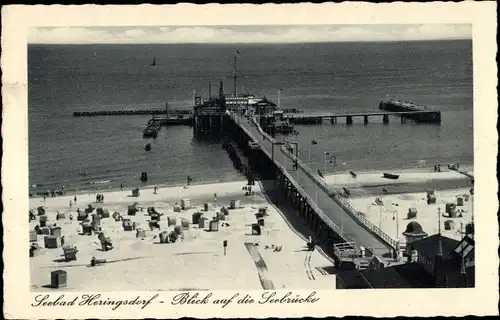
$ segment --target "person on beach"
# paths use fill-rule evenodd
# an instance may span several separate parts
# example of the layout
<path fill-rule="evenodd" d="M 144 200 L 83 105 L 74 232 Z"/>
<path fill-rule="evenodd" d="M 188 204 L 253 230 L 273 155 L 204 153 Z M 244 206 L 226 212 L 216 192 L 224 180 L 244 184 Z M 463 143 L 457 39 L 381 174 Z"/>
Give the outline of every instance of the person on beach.
<path fill-rule="evenodd" d="M 123 190 L 123 183 L 121 183 L 120 186 L 121 190 Z"/>
<path fill-rule="evenodd" d="M 157 194 L 157 188 L 155 185 L 154 190 L 154 192 L 152 193 Z"/>
<path fill-rule="evenodd" d="M 77 198 L 75 194 L 74 199 L 75 204 L 77 202 Z"/>
<path fill-rule="evenodd" d="M 69 206 L 71 209 L 72 205 L 72 201 L 70 198 L 69 202 Z"/>
<path fill-rule="evenodd" d="M 46 200 L 46 195 L 44 193 L 44 203 Z"/>

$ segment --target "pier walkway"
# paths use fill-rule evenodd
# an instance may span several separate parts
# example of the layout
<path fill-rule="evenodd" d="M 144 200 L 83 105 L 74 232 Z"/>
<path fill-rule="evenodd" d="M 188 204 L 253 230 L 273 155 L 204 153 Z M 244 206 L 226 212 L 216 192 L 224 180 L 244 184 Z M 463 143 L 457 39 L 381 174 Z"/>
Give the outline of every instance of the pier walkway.
<path fill-rule="evenodd" d="M 301 193 L 305 194 L 324 222 L 338 234 L 347 242 L 354 242 L 358 249 L 362 246 L 372 251 L 375 256 L 380 256 L 385 255 L 395 248 L 395 242 L 383 233 L 378 233 L 371 227 L 361 221 L 363 217 L 356 218 L 352 213 L 347 212 L 351 208 L 346 208 L 347 202 L 340 200 L 335 201 L 334 198 L 338 196 L 334 190 L 328 187 L 320 177 L 315 174 L 303 163 L 299 161 L 298 170 L 294 170 L 294 157 L 283 148 L 273 146 L 274 139 L 265 133 L 257 124 L 246 118 L 240 117 L 229 111 L 229 116 L 254 140 L 268 157 L 274 160 L 276 164 Z"/>
<path fill-rule="evenodd" d="M 297 114 L 287 114 L 286 117 L 291 123 L 302 124 L 317 124 L 322 123 L 323 120 L 330 120 L 331 124 L 336 124 L 339 118 L 345 118 L 345 122 L 348 124 L 352 124 L 354 118 L 363 118 L 363 121 L 366 125 L 369 121 L 369 118 L 376 117 L 382 117 L 383 123 L 389 123 L 389 116 L 399 116 L 402 123 L 405 123 L 406 119 L 412 119 L 418 122 L 429 122 L 440 123 L 440 112 L 435 110 L 420 110 L 418 111 L 388 111 L 368 112 L 352 113 L 354 112 L 344 113 L 325 113 L 309 114 L 305 113 Z"/>

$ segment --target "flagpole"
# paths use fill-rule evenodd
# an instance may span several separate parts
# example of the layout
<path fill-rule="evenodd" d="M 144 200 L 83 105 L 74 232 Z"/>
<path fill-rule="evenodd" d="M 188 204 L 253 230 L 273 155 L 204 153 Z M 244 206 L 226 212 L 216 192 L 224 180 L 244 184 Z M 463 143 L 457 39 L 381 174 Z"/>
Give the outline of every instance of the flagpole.
<path fill-rule="evenodd" d="M 383 203 L 382 196 L 382 191 L 381 194 L 381 204 L 379 206 L 380 211 L 379 212 L 379 228 L 381 231 L 381 227 L 382 211 L 382 207 Z"/>
<path fill-rule="evenodd" d="M 299 161 L 298 144 L 296 144 L 295 147 L 297 148 L 296 153 L 296 173 L 297 183 L 299 183 L 299 171 L 298 164 L 299 166 L 298 161 Z"/>
<path fill-rule="evenodd" d="M 343 214 L 341 214 L 341 232 L 343 236 Z"/>
<path fill-rule="evenodd" d="M 236 49 L 234 56 L 234 62 L 233 79 L 233 92 L 235 98 L 237 93 L 236 88 L 236 69 L 237 57 L 236 59 L 237 53 L 238 52 Z"/>
<path fill-rule="evenodd" d="M 324 159 L 324 175 L 326 175 L 327 167 L 326 169 L 327 163 L 327 153 L 325 150 Z"/>
<path fill-rule="evenodd" d="M 283 148 L 282 150 L 284 143 L 284 136 L 285 135 L 281 134 L 282 138 L 282 146 L 281 144 L 280 149 L 283 154 L 283 165 L 286 169 L 286 153 L 285 155 L 286 149 L 286 145 L 285 147 L 285 151 L 283 151 Z"/>

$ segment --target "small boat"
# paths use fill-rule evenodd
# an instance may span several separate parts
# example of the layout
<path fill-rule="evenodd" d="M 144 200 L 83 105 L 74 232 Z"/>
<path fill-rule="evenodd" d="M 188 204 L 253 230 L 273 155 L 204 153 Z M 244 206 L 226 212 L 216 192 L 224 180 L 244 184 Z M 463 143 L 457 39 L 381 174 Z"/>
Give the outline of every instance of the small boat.
<path fill-rule="evenodd" d="M 394 179 L 394 180 L 399 178 L 399 175 L 395 174 L 387 173 L 383 173 L 384 178 L 393 179 Z"/>
<path fill-rule="evenodd" d="M 145 147 L 145 149 L 146 151 L 150 151 L 151 149 L 151 143 L 148 143 Z"/>
<path fill-rule="evenodd" d="M 154 126 L 150 126 L 146 128 L 143 133 L 143 137 L 146 138 L 152 137 L 155 138 L 157 137 L 159 129 L 159 127 Z"/>

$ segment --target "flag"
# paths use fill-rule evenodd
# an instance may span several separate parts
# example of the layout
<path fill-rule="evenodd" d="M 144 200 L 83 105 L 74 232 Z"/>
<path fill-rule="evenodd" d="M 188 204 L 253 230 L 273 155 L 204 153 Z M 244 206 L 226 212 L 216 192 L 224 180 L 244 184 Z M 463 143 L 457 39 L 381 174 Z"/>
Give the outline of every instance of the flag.
<path fill-rule="evenodd" d="M 313 145 L 317 145 L 319 143 L 317 141 L 313 140 L 311 140 L 311 142 Z"/>
<path fill-rule="evenodd" d="M 317 170 L 318 174 L 322 179 L 323 177 L 323 176 L 320 170 L 318 169 Z"/>

